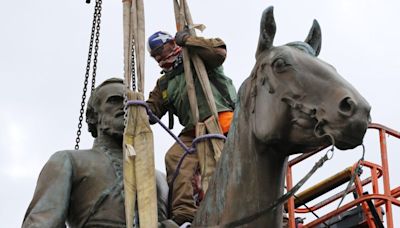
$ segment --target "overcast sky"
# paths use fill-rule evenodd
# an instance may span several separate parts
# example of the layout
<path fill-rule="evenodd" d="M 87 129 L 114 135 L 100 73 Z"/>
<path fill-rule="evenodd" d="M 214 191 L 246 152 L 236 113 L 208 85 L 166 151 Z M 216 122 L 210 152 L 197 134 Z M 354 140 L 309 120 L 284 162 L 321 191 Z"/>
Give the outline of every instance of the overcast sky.
<path fill-rule="evenodd" d="M 0 8 L 0 99 L 1 103 L 0 122 L 0 178 L 2 182 L 0 190 L 0 223 L 2 227 L 20 227 L 26 209 L 31 199 L 40 170 L 51 154 L 59 150 L 73 149 L 76 135 L 94 3 L 87 5 L 84 0 L 66 1 L 32 0 L 5 1 Z M 400 13 L 400 2 L 395 0 L 332 0 L 276 1 L 188 0 L 194 22 L 206 24 L 207 28 L 201 36 L 223 38 L 228 45 L 228 56 L 224 65 L 226 74 L 232 78 L 237 89 L 249 74 L 255 62 L 254 56 L 258 38 L 261 12 L 267 7 L 273 4 L 277 28 L 274 45 L 305 39 L 314 18 L 318 20 L 322 29 L 322 47 L 320 58 L 334 65 L 340 74 L 356 87 L 372 106 L 372 120 L 400 131 L 400 106 L 398 101 L 400 76 Z M 122 1 L 104 1 L 102 14 L 101 35 L 97 76 L 97 85 L 108 77 L 122 77 L 123 68 L 122 29 Z M 145 0 L 146 37 L 158 30 L 175 31 L 172 1 Z M 328 162 L 309 182 L 315 182 L 349 166 L 361 156 L 361 148 L 350 151 L 337 151 L 332 161 Z M 155 141 L 156 167 L 164 172 L 164 153 L 174 141 L 157 127 L 153 127 Z M 392 186 L 400 185 L 400 173 L 394 171 L 399 160 L 400 141 L 390 137 L 388 141 Z M 379 162 L 378 136 L 375 130 L 370 130 L 365 139 L 366 159 Z M 159 69 L 155 61 L 146 56 L 146 98 L 159 75 Z M 297 180 L 305 174 L 319 156 L 294 171 Z M 81 148 L 90 148 L 93 142 L 84 124 Z M 400 226 L 400 219 L 397 215 L 396 226 Z"/>

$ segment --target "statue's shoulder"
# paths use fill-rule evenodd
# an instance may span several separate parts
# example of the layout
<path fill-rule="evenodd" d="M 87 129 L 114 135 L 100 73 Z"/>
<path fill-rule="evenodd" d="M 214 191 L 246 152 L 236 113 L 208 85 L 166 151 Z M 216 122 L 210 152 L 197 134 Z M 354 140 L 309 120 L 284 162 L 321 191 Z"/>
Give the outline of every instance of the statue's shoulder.
<path fill-rule="evenodd" d="M 83 154 L 91 153 L 94 151 L 91 149 L 86 149 L 84 150 L 62 150 L 55 152 L 52 156 L 58 157 L 59 156 L 79 156 Z"/>
<path fill-rule="evenodd" d="M 70 156 L 70 152 L 72 152 L 72 150 L 61 150 L 63 151 L 58 151 L 51 155 L 50 160 L 66 159 Z"/>
<path fill-rule="evenodd" d="M 58 151 L 51 155 L 49 162 L 54 162 L 61 161 L 65 162 L 66 161 L 70 161 L 78 159 L 83 159 L 89 155 L 90 157 L 93 152 L 93 150 L 89 149 L 87 150 L 64 150 Z"/>

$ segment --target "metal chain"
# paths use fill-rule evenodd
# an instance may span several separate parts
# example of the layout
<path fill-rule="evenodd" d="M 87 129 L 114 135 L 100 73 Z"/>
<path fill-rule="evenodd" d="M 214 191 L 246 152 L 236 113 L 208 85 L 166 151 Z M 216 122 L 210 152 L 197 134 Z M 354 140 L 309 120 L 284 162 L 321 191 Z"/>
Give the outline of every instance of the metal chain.
<path fill-rule="evenodd" d="M 135 61 L 135 42 L 136 41 L 132 40 L 131 58 L 131 70 L 132 68 L 131 74 L 132 86 L 132 90 L 135 91 L 136 89 L 136 71 L 135 66 L 136 68 Z"/>
<path fill-rule="evenodd" d="M 95 84 L 97 68 L 97 61 L 99 45 L 100 30 L 101 16 L 102 4 L 102 0 L 98 0 L 97 8 L 97 12 L 96 29 L 95 47 L 94 56 L 93 65 L 92 80 L 91 91 L 92 93 L 95 89 Z"/>
<path fill-rule="evenodd" d="M 97 56 L 99 40 L 100 21 L 102 0 L 97 0 L 95 6 L 90 39 L 88 55 L 86 68 L 84 84 L 82 98 L 80 112 L 78 126 L 75 149 L 75 151 L 79 149 L 80 138 L 84 111 L 86 96 L 88 82 L 90 70 L 90 66 L 92 57 L 93 45 L 95 39 L 95 49 L 94 53 L 95 59 L 93 66 L 93 75 L 91 89 L 93 92 L 95 85 L 95 80 L 97 64 Z"/>
<path fill-rule="evenodd" d="M 128 104 L 127 106 L 128 101 L 128 97 L 127 93 L 129 88 L 126 87 L 124 93 L 124 99 L 123 103 L 124 105 L 124 130 L 127 126 L 128 116 Z"/>

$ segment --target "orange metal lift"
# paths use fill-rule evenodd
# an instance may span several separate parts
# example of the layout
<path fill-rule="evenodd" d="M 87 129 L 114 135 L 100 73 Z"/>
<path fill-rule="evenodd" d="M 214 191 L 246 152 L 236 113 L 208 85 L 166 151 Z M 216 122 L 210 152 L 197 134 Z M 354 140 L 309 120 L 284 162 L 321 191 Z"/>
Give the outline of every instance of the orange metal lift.
<path fill-rule="evenodd" d="M 303 227 L 315 227 L 326 222 L 330 219 L 337 217 L 344 212 L 351 210 L 360 205 L 365 219 L 359 227 L 368 227 L 372 228 L 379 227 L 374 220 L 382 220 L 382 211 L 381 207 L 383 204 L 385 208 L 386 228 L 394 228 L 392 205 L 400 207 L 400 186 L 391 189 L 386 139 L 387 134 L 400 140 L 400 132 L 394 130 L 379 124 L 373 123 L 369 125 L 369 130 L 374 129 L 379 131 L 381 164 L 377 164 L 367 161 L 360 162 L 362 166 L 370 170 L 370 176 L 362 180 L 360 179 L 359 175 L 354 175 L 358 163 L 321 182 L 289 199 L 285 207 L 289 216 L 289 228 L 296 228 L 295 219 L 295 214 L 310 213 L 322 208 L 335 201 L 342 198 L 344 191 L 338 193 L 320 202 L 306 208 L 300 207 L 302 203 L 306 203 L 326 193 L 340 185 L 349 181 L 352 176 L 355 176 L 353 184 L 347 193 L 355 192 L 358 198 L 308 223 L 300 225 Z M 319 150 L 310 153 L 301 155 L 289 161 L 286 177 L 286 182 L 288 191 L 293 187 L 292 172 L 292 167 L 302 161 L 319 152 Z M 372 188 L 372 193 L 366 193 L 363 188 L 367 185 Z M 382 178 L 383 192 L 379 188 L 378 178 Z"/>

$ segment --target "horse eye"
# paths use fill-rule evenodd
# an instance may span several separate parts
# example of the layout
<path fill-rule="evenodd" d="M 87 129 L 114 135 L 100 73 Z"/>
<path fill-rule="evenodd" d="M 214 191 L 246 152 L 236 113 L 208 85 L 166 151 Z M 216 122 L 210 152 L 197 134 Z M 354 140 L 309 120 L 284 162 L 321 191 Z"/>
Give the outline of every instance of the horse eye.
<path fill-rule="evenodd" d="M 280 73 L 284 72 L 289 64 L 287 64 L 287 63 L 283 58 L 279 58 L 275 60 L 272 65 L 275 72 Z"/>

